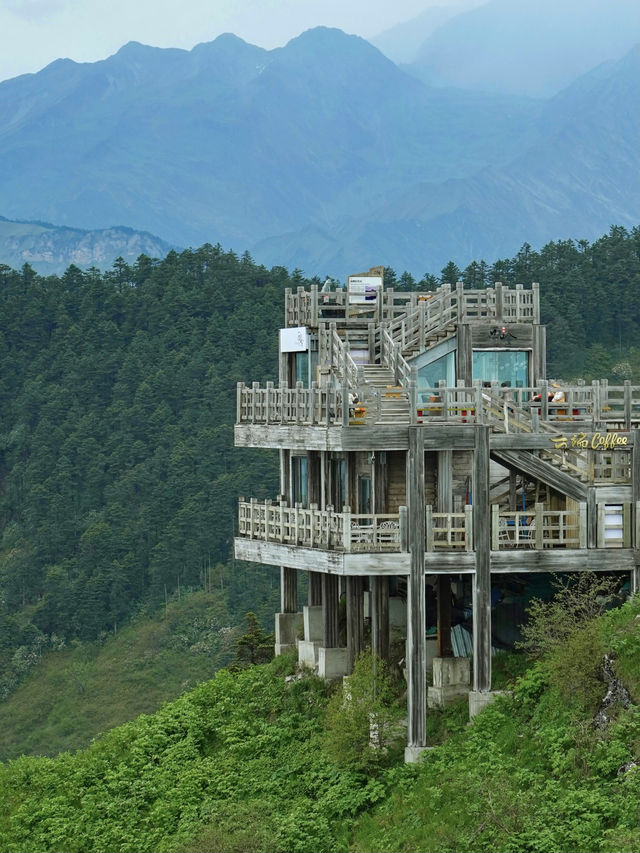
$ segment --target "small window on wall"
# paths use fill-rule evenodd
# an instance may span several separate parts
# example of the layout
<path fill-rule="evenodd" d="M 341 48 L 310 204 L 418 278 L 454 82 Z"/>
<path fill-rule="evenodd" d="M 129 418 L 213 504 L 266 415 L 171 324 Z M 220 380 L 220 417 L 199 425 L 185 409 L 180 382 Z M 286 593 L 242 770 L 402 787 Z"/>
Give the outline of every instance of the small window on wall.
<path fill-rule="evenodd" d="M 358 478 L 358 514 L 371 514 L 372 512 L 371 477 L 368 475 L 360 475 Z"/>
<path fill-rule="evenodd" d="M 291 461 L 292 489 L 292 500 L 294 504 L 299 503 L 306 508 L 308 497 L 308 460 L 306 456 L 292 456 Z"/>
<path fill-rule="evenodd" d="M 488 382 L 496 381 L 499 385 L 505 382 L 511 387 L 528 387 L 529 383 L 528 356 L 528 351 L 520 350 L 474 350 L 473 355 L 473 379 Z"/>

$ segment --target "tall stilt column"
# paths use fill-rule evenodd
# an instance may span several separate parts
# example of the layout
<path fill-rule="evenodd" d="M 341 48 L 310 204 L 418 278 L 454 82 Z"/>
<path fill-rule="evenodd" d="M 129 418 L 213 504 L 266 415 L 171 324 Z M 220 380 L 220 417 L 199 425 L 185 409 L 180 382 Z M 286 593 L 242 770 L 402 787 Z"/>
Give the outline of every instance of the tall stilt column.
<path fill-rule="evenodd" d="M 425 508 L 423 427 L 410 427 L 407 479 L 408 485 L 408 497 L 410 568 L 408 588 L 407 663 L 408 693 L 408 744 L 405 754 L 405 761 L 415 761 L 426 744 L 426 714 L 427 702 L 426 679 L 426 638 L 425 585 Z"/>
<path fill-rule="evenodd" d="M 444 658 L 453 657 L 451 642 L 451 585 L 450 578 L 445 575 L 439 575 L 437 580 L 436 599 L 437 645 L 437 658 Z M 453 513 L 453 452 L 449 450 L 440 450 L 438 454 L 437 501 L 437 511 L 443 513 Z"/>
<path fill-rule="evenodd" d="M 322 602 L 322 574 L 317 572 L 310 571 L 308 574 L 308 602 L 309 606 L 321 606 Z"/>
<path fill-rule="evenodd" d="M 296 647 L 298 631 L 301 621 L 301 614 L 297 612 L 297 570 L 282 566 L 281 571 L 280 591 L 281 597 L 280 612 L 275 615 L 275 654 L 278 655 L 284 652 L 293 651 Z"/>
<path fill-rule="evenodd" d="M 346 608 L 347 630 L 347 649 L 348 671 L 352 673 L 355 661 L 363 649 L 364 618 L 363 601 L 363 578 L 348 576 L 346 580 Z"/>
<path fill-rule="evenodd" d="M 339 677 L 347 673 L 347 648 L 339 648 L 338 615 L 338 575 L 322 574 L 322 581 L 323 644 L 318 651 L 318 673 L 321 677 L 332 678 Z"/>
<path fill-rule="evenodd" d="M 476 443 L 474 452 L 473 515 L 474 543 L 476 559 L 476 569 L 473 582 L 473 629 L 474 693 L 489 693 L 491 689 L 491 606 L 490 539 L 489 472 L 489 426 L 476 426 Z"/>
<path fill-rule="evenodd" d="M 632 530 L 631 540 L 635 558 L 635 567 L 631 573 L 631 592 L 635 594 L 640 592 L 640 430 L 635 430 L 631 458 L 631 474 L 632 496 L 631 518 Z"/>
<path fill-rule="evenodd" d="M 370 583 L 372 650 L 375 656 L 387 662 L 389 661 L 389 585 L 388 578 L 383 576 L 371 576 Z"/>

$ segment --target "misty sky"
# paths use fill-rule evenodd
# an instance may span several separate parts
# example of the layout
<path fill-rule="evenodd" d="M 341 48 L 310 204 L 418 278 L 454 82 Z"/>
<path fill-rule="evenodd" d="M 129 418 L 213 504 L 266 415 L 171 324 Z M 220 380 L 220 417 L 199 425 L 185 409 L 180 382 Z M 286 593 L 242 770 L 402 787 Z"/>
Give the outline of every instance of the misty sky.
<path fill-rule="evenodd" d="M 223 32 L 232 32 L 249 42 L 269 49 L 282 45 L 305 30 L 318 25 L 332 26 L 366 37 L 371 37 L 401 21 L 409 20 L 430 5 L 460 4 L 461 0 L 313 0 L 0 0 L 0 80 L 39 70 L 55 59 L 65 57 L 81 62 L 102 59 L 114 53 L 124 44 L 132 40 L 159 47 L 192 48 L 195 44 L 212 40 Z M 482 0 L 473 0 L 474 6 Z"/>

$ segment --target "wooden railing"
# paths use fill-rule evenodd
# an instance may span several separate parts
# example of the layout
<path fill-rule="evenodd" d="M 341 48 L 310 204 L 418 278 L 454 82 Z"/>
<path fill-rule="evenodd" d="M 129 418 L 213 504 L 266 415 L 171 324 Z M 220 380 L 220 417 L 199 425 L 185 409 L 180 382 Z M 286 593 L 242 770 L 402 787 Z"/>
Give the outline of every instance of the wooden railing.
<path fill-rule="evenodd" d="M 285 323 L 286 327 L 303 326 L 316 327 L 318 322 L 334 320 L 341 322 L 359 321 L 364 313 L 371 314 L 376 321 L 393 324 L 404 321 L 404 336 L 407 343 L 414 333 L 413 329 L 427 330 L 444 321 L 454 320 L 461 323 L 481 319 L 491 319 L 512 323 L 539 323 L 539 294 L 537 282 L 528 291 L 520 284 L 511 289 L 499 283 L 482 290 L 466 290 L 461 281 L 453 287 L 448 283 L 431 292 L 397 292 L 390 288 L 380 291 L 372 303 L 350 302 L 348 291 L 340 289 L 322 294 L 314 284 L 309 290 L 299 287 L 294 291 L 287 289 L 285 293 Z M 393 334 L 394 338 L 400 333 L 396 330 Z"/>
<path fill-rule="evenodd" d="M 318 343 L 318 366 L 329 368 L 345 386 L 354 392 L 362 383 L 362 372 L 354 361 L 345 342 L 338 334 L 335 323 L 326 324 L 322 323 L 319 328 Z"/>
<path fill-rule="evenodd" d="M 311 388 L 304 388 L 300 382 L 294 387 L 289 387 L 285 384 L 275 387 L 273 383 L 267 382 L 265 388 L 254 382 L 251 388 L 238 382 L 236 424 L 313 425 L 329 426 L 344 424 L 348 416 L 348 406 L 344 401 L 344 390 L 334 388 L 320 388 L 313 382 Z"/>
<path fill-rule="evenodd" d="M 354 514 L 345 506 L 342 512 L 336 512 L 332 507 L 322 510 L 313 504 L 307 509 L 300 505 L 290 506 L 284 501 L 246 501 L 241 497 L 239 504 L 238 536 L 275 543 L 348 552 L 399 552 L 407 550 L 407 513 L 405 507 L 400 507 L 397 514 Z M 434 513 L 430 505 L 425 510 L 426 534 L 425 551 L 444 550 L 473 551 L 472 507 L 468 506 L 463 513 Z"/>
<path fill-rule="evenodd" d="M 541 550 L 545 548 L 587 548 L 587 503 L 580 503 L 577 510 L 548 510 L 541 504 L 536 504 L 533 511 L 502 511 L 497 504 L 492 504 L 492 550 L 503 550 L 523 547 Z"/>
<path fill-rule="evenodd" d="M 398 552 L 406 550 L 406 508 L 401 507 L 398 514 L 352 514 L 347 506 L 341 512 L 337 512 L 331 507 L 321 511 L 314 503 L 307 509 L 300 505 L 290 506 L 284 501 L 274 502 L 269 500 L 262 502 L 252 499 L 248 502 L 240 498 L 238 536 L 269 542 L 348 552 L 376 552 L 385 551 Z"/>

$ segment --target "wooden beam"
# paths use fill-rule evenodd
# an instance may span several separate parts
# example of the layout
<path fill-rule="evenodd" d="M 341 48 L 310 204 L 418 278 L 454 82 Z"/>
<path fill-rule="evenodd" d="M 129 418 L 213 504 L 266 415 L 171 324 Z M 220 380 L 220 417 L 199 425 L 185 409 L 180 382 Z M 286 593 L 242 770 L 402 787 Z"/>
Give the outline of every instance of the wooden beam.
<path fill-rule="evenodd" d="M 363 650 L 364 646 L 364 620 L 363 597 L 363 578 L 359 576 L 346 576 L 346 608 L 348 673 L 352 672 L 356 660 Z"/>
<path fill-rule="evenodd" d="M 409 533 L 410 571 L 408 587 L 407 664 L 408 696 L 408 746 L 413 747 L 426 746 L 426 624 L 424 560 L 425 550 L 425 508 L 423 427 L 414 427 L 409 430 L 409 452 L 407 458 Z"/>
<path fill-rule="evenodd" d="M 489 475 L 489 427 L 480 426 L 475 428 L 476 446 L 473 456 L 473 519 L 476 568 L 473 585 L 473 641 L 474 667 L 474 691 L 486 692 L 491 690 L 491 581 Z"/>
<path fill-rule="evenodd" d="M 308 602 L 309 606 L 320 606 L 322 603 L 322 576 L 320 573 L 313 571 L 308 571 Z"/>
<path fill-rule="evenodd" d="M 297 570 L 286 566 L 280 566 L 280 595 L 281 599 L 280 608 L 280 612 L 285 613 L 296 613 L 298 609 L 297 606 Z"/>
<path fill-rule="evenodd" d="M 338 586 L 339 578 L 335 575 L 324 574 L 322 577 L 323 639 L 323 644 L 325 648 L 337 648 L 339 644 L 338 613 Z"/>
<path fill-rule="evenodd" d="M 386 577 L 374 576 L 369 579 L 370 589 L 371 623 L 372 643 L 372 652 L 379 658 L 387 662 L 389 661 L 389 641 L 390 637 L 389 624 L 389 582 Z"/>

